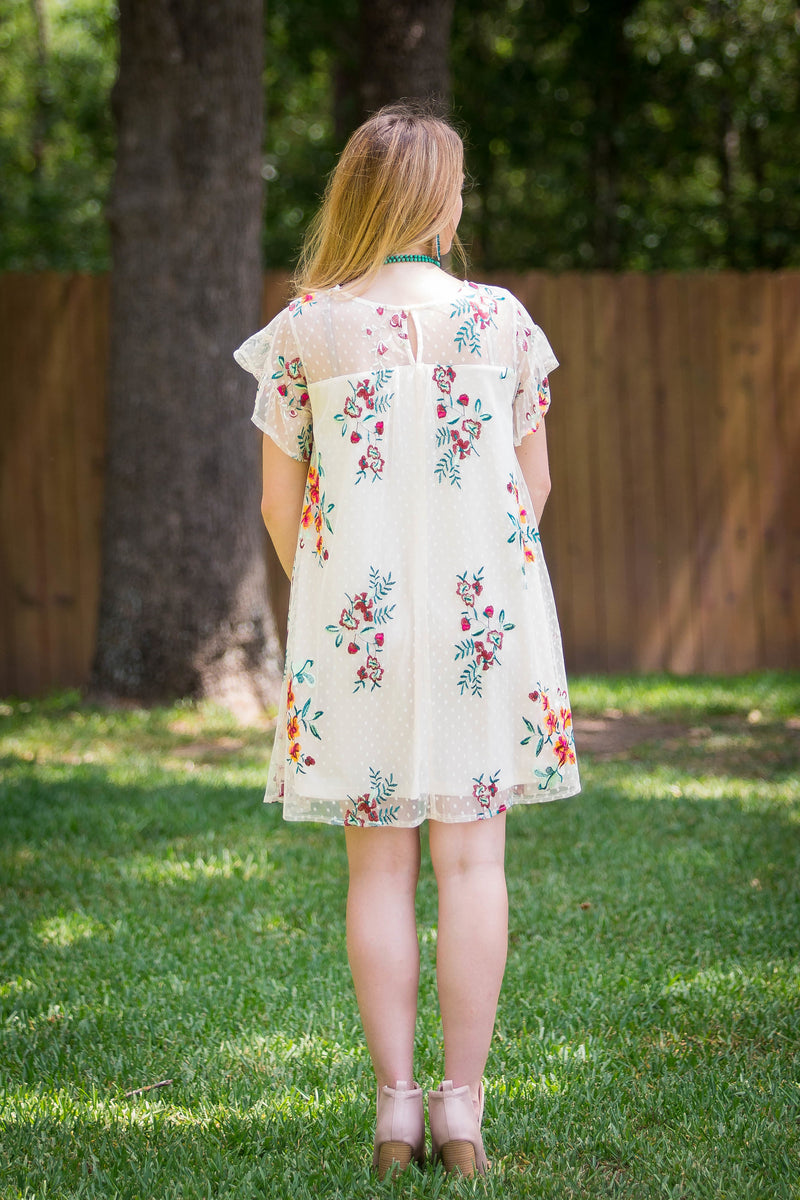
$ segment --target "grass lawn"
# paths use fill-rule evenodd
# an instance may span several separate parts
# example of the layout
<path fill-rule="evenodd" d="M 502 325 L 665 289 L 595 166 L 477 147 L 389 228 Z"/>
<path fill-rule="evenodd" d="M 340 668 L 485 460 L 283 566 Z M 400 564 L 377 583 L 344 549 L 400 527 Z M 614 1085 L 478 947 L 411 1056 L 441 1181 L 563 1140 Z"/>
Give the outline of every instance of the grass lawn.
<path fill-rule="evenodd" d="M 487 1074 L 486 1145 L 495 1168 L 485 1180 L 466 1181 L 431 1168 L 380 1184 L 369 1175 L 374 1094 L 343 946 L 346 865 L 341 830 L 283 824 L 279 810 L 261 805 L 271 734 L 239 726 L 221 709 L 183 704 L 153 710 L 107 711 L 83 706 L 75 693 L 0 705 L 0 1197 L 192 1198 L 453 1197 L 799 1198 L 800 1179 L 800 674 L 765 674 L 726 680 L 577 678 L 571 681 L 584 789 L 579 797 L 510 813 L 508 857 L 512 947 Z M 434 973 L 436 910 L 431 868 L 424 862 L 418 907 L 423 958 L 422 1002 L 418 1028 L 418 1076 L 424 1087 L 438 1084 L 442 1065 Z M 639 741 L 602 744 L 602 721 L 622 729 L 631 714 Z M 581 719 L 595 730 L 590 749 L 581 753 Z M 125 1095 L 168 1079 L 163 1088 Z"/>

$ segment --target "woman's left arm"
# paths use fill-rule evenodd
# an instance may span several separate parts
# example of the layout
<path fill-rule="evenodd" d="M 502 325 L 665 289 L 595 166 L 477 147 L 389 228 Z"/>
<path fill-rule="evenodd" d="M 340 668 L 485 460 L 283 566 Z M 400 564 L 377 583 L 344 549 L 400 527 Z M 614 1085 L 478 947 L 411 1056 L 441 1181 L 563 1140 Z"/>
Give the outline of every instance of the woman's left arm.
<path fill-rule="evenodd" d="M 520 445 L 516 447 L 516 455 L 532 501 L 537 527 L 540 521 L 550 490 L 550 477 L 544 417 L 542 418 L 536 431 L 524 437 Z"/>
<path fill-rule="evenodd" d="M 265 433 L 262 437 L 262 488 L 261 511 L 263 519 L 281 564 L 287 575 L 291 579 L 298 534 L 302 514 L 303 500 L 309 465 L 309 461 L 300 461 L 288 455 Z"/>

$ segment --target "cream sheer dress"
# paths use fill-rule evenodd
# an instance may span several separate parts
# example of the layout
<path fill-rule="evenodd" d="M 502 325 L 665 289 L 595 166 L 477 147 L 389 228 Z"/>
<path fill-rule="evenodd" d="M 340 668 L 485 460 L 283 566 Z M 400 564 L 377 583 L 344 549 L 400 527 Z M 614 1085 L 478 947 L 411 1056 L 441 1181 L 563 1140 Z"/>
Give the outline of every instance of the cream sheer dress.
<path fill-rule="evenodd" d="M 550 403 L 548 375 L 558 364 L 546 338 L 511 292 L 466 282 L 450 298 L 402 307 L 374 303 L 337 288 L 299 298 L 241 346 L 234 357 L 259 380 L 253 422 L 288 454 L 310 462 L 292 581 L 285 680 L 265 800 L 282 800 L 285 818 L 340 824 L 416 826 L 427 818 L 455 823 L 491 817 L 513 806 L 574 795 L 580 787 L 559 627 L 535 518 L 513 447 L 537 427 Z"/>

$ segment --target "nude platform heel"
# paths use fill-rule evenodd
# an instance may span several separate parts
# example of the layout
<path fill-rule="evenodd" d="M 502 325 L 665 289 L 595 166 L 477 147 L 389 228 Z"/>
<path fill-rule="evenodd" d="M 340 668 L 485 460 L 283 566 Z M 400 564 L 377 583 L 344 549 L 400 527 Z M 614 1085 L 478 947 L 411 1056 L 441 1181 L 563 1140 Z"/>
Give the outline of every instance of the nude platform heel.
<path fill-rule="evenodd" d="M 398 1081 L 394 1088 L 386 1085 L 378 1089 L 376 1126 L 374 1146 L 373 1165 L 382 1180 L 391 1169 L 393 1177 L 414 1159 L 418 1164 L 423 1164 L 425 1153 L 425 1131 L 422 1089 L 412 1082 Z"/>
<path fill-rule="evenodd" d="M 480 1128 L 483 1112 L 484 1097 L 482 1083 L 479 1092 L 479 1111 L 477 1115 L 467 1085 L 455 1089 L 451 1080 L 445 1080 L 437 1091 L 429 1091 L 429 1118 L 432 1142 L 432 1158 L 441 1158 L 447 1172 L 460 1171 L 462 1175 L 484 1174 L 489 1166 L 484 1150 Z"/>

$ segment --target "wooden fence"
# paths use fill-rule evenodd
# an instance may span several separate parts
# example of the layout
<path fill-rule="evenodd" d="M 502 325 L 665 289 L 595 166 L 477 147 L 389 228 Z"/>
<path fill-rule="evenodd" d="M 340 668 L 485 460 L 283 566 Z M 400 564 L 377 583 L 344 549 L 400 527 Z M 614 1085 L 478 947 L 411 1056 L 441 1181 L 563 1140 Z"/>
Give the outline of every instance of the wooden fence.
<path fill-rule="evenodd" d="M 764 667 L 800 668 L 800 272 L 772 274 L 506 274 L 493 280 L 513 289 L 544 328 L 563 364 L 553 378 L 553 404 L 548 424 L 553 490 L 542 524 L 542 538 L 556 593 L 568 667 L 574 671 L 623 671 L 733 672 Z M 87 677 L 95 637 L 103 486 L 109 281 L 103 277 L 43 275 L 0 278 L 0 694 L 35 694 L 54 686 L 81 685 Z M 284 277 L 272 274 L 265 281 L 264 319 L 283 304 Z"/>

